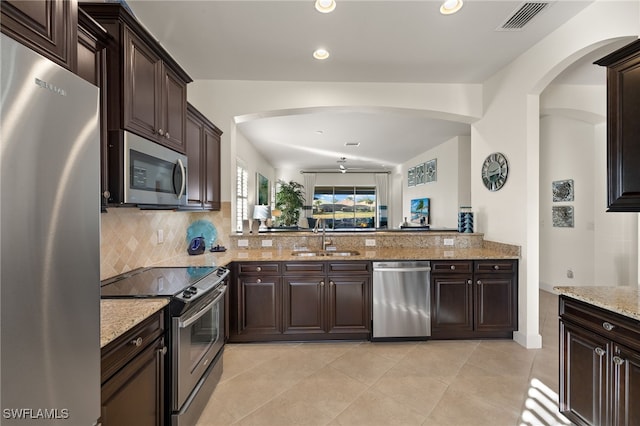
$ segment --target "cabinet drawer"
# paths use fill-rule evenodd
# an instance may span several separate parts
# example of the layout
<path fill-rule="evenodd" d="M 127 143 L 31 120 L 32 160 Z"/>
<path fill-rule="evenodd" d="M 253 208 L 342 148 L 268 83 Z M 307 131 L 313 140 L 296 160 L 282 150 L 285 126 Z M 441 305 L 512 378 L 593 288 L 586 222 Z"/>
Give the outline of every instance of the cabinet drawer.
<path fill-rule="evenodd" d="M 513 273 L 516 269 L 515 265 L 515 261 L 511 260 L 489 260 L 485 261 L 475 261 L 475 272 L 507 273 Z"/>
<path fill-rule="evenodd" d="M 435 261 L 431 263 L 432 273 L 473 273 L 473 265 L 471 261 Z"/>
<path fill-rule="evenodd" d="M 370 262 L 346 261 L 348 262 L 328 262 L 328 273 L 370 273 Z"/>
<path fill-rule="evenodd" d="M 599 334 L 607 338 L 640 351 L 640 322 L 634 320 L 604 309 L 563 296 L 561 296 L 559 309 L 561 318 L 580 325 Z"/>
<path fill-rule="evenodd" d="M 303 272 L 306 273 L 324 273 L 325 269 L 325 264 L 322 262 L 303 262 L 299 263 L 287 263 L 283 264 L 283 274 L 291 274 Z"/>
<path fill-rule="evenodd" d="M 105 382 L 132 359 L 163 334 L 164 328 L 164 311 L 159 311 L 106 346 L 101 351 L 101 383 Z"/>
<path fill-rule="evenodd" d="M 238 273 L 243 274 L 259 273 L 262 274 L 280 274 L 280 264 L 275 262 L 266 263 L 254 262 L 247 262 L 245 263 L 240 263 L 238 266 Z"/>

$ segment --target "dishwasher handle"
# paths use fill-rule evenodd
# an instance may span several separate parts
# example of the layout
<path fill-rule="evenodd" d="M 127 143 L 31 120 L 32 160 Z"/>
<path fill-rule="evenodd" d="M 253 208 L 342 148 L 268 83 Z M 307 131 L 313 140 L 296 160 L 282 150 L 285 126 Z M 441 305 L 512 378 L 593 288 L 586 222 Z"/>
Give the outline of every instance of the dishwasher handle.
<path fill-rule="evenodd" d="M 431 271 L 431 267 L 427 266 L 425 267 L 374 267 L 373 271 L 376 272 L 426 272 Z"/>

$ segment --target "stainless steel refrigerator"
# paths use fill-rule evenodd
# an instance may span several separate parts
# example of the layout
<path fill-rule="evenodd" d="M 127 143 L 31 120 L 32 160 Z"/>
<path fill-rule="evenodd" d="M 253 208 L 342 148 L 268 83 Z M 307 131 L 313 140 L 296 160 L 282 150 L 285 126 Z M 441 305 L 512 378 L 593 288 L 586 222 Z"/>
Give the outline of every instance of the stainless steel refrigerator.
<path fill-rule="evenodd" d="M 1 62 L 0 87 L 0 310 L 0 425 L 94 425 L 100 416 L 100 274 L 100 221 L 98 88 L 2 34 L 0 41 Z"/>

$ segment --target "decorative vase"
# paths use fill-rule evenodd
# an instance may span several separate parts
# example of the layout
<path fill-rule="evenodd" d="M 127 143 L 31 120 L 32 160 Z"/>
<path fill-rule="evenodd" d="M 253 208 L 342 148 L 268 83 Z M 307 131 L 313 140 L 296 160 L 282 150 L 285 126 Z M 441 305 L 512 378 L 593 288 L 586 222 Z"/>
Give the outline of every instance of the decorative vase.
<path fill-rule="evenodd" d="M 464 206 L 460 208 L 458 215 L 458 232 L 463 233 L 474 233 L 474 215 L 470 207 Z"/>

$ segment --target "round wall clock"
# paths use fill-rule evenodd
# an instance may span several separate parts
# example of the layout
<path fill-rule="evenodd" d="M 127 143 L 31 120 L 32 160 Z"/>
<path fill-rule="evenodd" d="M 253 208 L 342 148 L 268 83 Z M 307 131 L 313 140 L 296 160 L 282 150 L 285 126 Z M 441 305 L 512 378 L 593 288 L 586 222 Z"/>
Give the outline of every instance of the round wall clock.
<path fill-rule="evenodd" d="M 507 160 L 503 154 L 497 152 L 489 155 L 484 161 L 482 168 L 482 179 L 485 187 L 491 191 L 497 191 L 503 187 L 507 179 L 508 173 L 508 164 Z"/>

